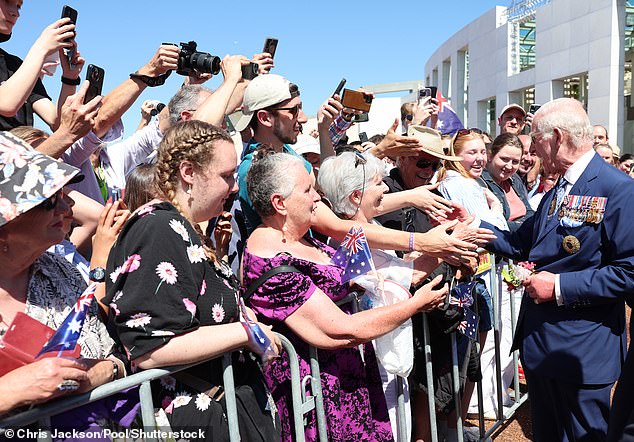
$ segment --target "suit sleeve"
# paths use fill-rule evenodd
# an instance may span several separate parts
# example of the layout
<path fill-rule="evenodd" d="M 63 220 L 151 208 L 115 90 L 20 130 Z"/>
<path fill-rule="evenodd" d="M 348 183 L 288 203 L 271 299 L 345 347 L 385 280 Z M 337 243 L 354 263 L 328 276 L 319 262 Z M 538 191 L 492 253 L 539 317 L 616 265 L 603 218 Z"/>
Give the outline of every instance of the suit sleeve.
<path fill-rule="evenodd" d="M 481 221 L 480 227 L 489 229 L 493 231 L 497 238 L 486 245 L 485 248 L 491 252 L 518 261 L 524 261 L 528 260 L 532 242 L 533 224 L 536 216 L 531 216 L 524 221 L 515 231 L 509 231 L 501 230 L 487 222 Z"/>

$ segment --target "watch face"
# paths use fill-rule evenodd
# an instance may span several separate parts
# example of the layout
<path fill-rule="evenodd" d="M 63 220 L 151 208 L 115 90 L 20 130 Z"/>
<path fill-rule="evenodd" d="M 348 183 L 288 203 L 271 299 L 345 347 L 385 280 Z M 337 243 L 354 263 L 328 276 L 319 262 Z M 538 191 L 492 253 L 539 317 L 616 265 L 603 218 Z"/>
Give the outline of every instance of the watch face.
<path fill-rule="evenodd" d="M 90 280 L 97 282 L 103 282 L 105 279 L 105 269 L 101 268 L 102 267 L 98 267 L 94 269 L 93 269 L 89 272 L 89 276 Z"/>

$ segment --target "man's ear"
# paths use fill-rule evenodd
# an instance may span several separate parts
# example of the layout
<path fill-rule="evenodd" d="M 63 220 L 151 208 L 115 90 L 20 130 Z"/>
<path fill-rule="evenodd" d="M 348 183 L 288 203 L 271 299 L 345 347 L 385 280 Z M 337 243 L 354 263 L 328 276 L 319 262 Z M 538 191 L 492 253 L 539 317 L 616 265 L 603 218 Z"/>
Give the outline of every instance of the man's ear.
<path fill-rule="evenodd" d="M 193 112 L 192 112 L 188 110 L 183 110 L 180 114 L 180 121 L 187 121 L 191 120 L 193 116 Z"/>
<path fill-rule="evenodd" d="M 284 215 L 287 215 L 287 211 L 286 202 L 285 198 L 281 195 L 277 193 L 275 193 L 271 195 L 271 204 L 277 213 Z"/>
<path fill-rule="evenodd" d="M 179 165 L 179 174 L 181 179 L 186 185 L 190 186 L 193 184 L 194 166 L 190 161 L 184 159 Z"/>
<path fill-rule="evenodd" d="M 260 125 L 268 127 L 273 127 L 272 113 L 265 110 L 258 110 L 255 115 Z"/>
<path fill-rule="evenodd" d="M 558 147 L 562 145 L 563 141 L 564 135 L 563 131 L 557 127 L 555 127 L 553 128 L 554 140 L 555 142 Z"/>

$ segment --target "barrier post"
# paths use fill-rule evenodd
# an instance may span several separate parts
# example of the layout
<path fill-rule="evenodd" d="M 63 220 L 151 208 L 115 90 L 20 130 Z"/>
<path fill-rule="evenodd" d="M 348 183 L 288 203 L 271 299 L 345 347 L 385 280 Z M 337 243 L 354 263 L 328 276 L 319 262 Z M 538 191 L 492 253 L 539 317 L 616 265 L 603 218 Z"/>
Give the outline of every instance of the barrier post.
<path fill-rule="evenodd" d="M 235 391 L 235 386 L 233 374 L 232 357 L 232 353 L 225 353 L 222 360 L 223 368 L 223 380 L 225 395 L 226 410 L 229 432 L 229 437 L 231 442 L 239 442 L 240 438 Z"/>

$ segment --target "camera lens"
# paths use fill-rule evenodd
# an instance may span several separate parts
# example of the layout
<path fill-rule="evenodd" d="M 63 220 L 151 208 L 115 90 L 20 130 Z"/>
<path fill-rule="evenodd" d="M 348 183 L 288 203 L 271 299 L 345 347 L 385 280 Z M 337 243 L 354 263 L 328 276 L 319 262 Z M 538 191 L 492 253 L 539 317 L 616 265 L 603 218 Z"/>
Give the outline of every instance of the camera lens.
<path fill-rule="evenodd" d="M 220 63 L 221 61 L 219 57 L 211 55 L 212 54 L 201 52 L 194 52 L 191 56 L 189 62 L 190 68 L 202 73 L 210 73 L 214 75 L 218 74 L 220 71 Z"/>

